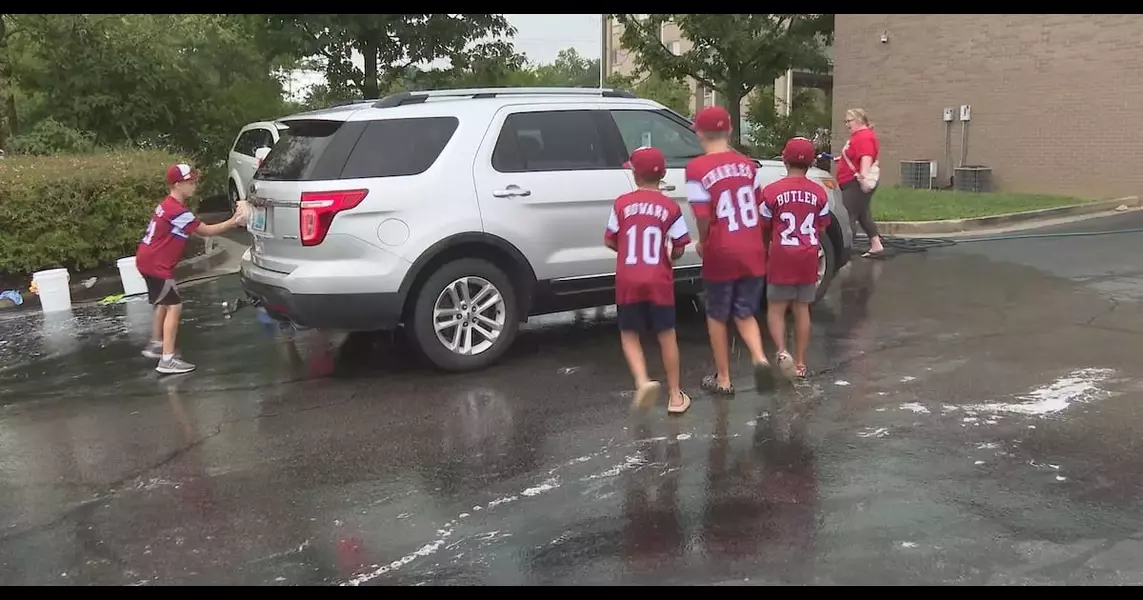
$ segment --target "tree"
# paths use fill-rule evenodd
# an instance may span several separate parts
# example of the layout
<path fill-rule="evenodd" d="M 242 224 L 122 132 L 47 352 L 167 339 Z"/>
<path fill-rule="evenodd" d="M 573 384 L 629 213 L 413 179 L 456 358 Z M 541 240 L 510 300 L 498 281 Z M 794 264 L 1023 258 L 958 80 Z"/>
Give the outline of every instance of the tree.
<path fill-rule="evenodd" d="M 775 109 L 775 97 L 773 84 L 760 89 L 749 104 L 748 111 L 748 118 L 751 123 L 750 135 L 753 155 L 762 158 L 771 158 L 779 156 L 783 147 L 791 137 L 799 136 L 815 139 L 820 132 L 827 131 L 831 123 L 831 110 L 827 103 L 825 94 L 819 90 L 811 88 L 796 90 L 789 107 L 789 115 L 779 114 Z"/>
<path fill-rule="evenodd" d="M 832 41 L 834 16 L 822 14 L 612 14 L 624 27 L 620 43 L 635 54 L 637 70 L 654 73 L 667 80 L 676 80 L 690 77 L 721 95 L 735 125 L 731 143 L 741 146 L 741 102 L 753 89 L 770 84 L 790 68 L 824 73 L 830 66 L 825 50 Z M 676 22 L 684 38 L 694 44 L 690 50 L 676 56 L 661 40 L 661 28 L 667 21 Z"/>
<path fill-rule="evenodd" d="M 272 73 L 280 64 L 271 58 L 273 52 L 254 43 L 258 21 L 238 16 L 217 14 L 156 15 L 146 14 L 21 14 L 18 22 L 25 32 L 9 47 L 18 58 L 13 65 L 14 77 L 21 91 L 21 120 L 30 133 L 42 122 L 55 139 L 67 128 L 79 134 L 74 139 L 92 138 L 97 145 L 159 145 L 186 151 L 208 164 L 219 160 L 243 123 L 280 116 L 282 84 Z"/>
<path fill-rule="evenodd" d="M 15 107 L 15 97 L 11 55 L 9 49 L 9 40 L 16 31 L 14 24 L 13 15 L 0 13 L 0 151 L 4 150 L 10 137 L 18 133 L 17 118 Z"/>
<path fill-rule="evenodd" d="M 613 72 L 606 80 L 606 86 L 616 89 L 630 91 L 639 97 L 653 100 L 683 115 L 687 115 L 690 111 L 691 91 L 686 84 L 680 81 L 667 80 L 653 73 L 641 79 L 636 76 L 624 76 Z"/>
<path fill-rule="evenodd" d="M 509 38 L 516 33 L 501 14 L 451 14 L 429 13 L 425 14 L 270 14 L 262 15 L 268 27 L 267 38 L 274 47 L 300 58 L 318 56 L 322 58 L 329 90 L 336 95 L 341 88 L 352 89 L 362 98 L 376 98 L 406 74 L 411 67 L 426 65 L 442 58 L 450 59 L 452 72 L 464 72 L 482 61 L 496 62 L 498 58 L 513 54 Z M 359 69 L 352 60 L 354 50 L 363 57 L 363 67 Z M 486 38 L 493 38 L 488 42 L 472 44 Z"/>

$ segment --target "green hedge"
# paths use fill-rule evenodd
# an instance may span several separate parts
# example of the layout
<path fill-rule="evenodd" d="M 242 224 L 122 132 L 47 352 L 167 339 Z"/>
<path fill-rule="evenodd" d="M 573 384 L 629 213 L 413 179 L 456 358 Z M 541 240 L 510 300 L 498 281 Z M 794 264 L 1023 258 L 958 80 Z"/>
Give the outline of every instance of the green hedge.
<path fill-rule="evenodd" d="M 162 151 L 122 151 L 113 153 L 66 156 L 16 156 L 0 159 L 0 274 L 25 274 L 44 269 L 63 267 L 76 271 L 111 265 L 119 258 L 133 255 L 153 209 L 167 191 L 164 179 L 165 170 L 181 158 Z"/>

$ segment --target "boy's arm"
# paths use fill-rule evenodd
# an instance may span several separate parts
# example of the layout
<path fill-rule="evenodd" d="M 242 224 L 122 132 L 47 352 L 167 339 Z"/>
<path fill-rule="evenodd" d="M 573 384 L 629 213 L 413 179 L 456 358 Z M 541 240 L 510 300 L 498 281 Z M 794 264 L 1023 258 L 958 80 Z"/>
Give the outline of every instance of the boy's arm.
<path fill-rule="evenodd" d="M 701 257 L 703 249 L 703 244 L 709 231 L 710 223 L 710 204 L 711 198 L 709 193 L 697 178 L 692 178 L 692 173 L 687 173 L 686 187 L 688 202 L 695 216 L 696 224 L 696 235 L 697 239 L 696 250 Z"/>
<path fill-rule="evenodd" d="M 604 238 L 604 245 L 614 251 L 618 252 L 617 237 L 619 230 L 619 224 L 617 215 L 613 206 L 612 207 L 606 228 Z"/>
<path fill-rule="evenodd" d="M 759 213 L 761 217 L 761 232 L 764 246 L 768 251 L 771 239 L 771 229 L 773 225 L 773 210 L 771 204 L 768 200 L 764 188 L 759 195 L 760 200 L 759 205 Z"/>
<path fill-rule="evenodd" d="M 672 241 L 671 260 L 675 263 L 685 252 L 685 248 L 691 241 L 685 218 L 680 210 L 676 216 L 674 221 L 667 231 L 668 236 Z"/>
<path fill-rule="evenodd" d="M 188 231 L 188 233 L 195 233 L 203 237 L 217 236 L 238 226 L 240 222 L 240 218 L 238 214 L 234 214 L 228 220 L 215 224 L 209 224 L 201 223 L 196 216 L 193 221 L 200 223 L 194 231 Z M 190 214 L 189 211 L 183 214 Z"/>

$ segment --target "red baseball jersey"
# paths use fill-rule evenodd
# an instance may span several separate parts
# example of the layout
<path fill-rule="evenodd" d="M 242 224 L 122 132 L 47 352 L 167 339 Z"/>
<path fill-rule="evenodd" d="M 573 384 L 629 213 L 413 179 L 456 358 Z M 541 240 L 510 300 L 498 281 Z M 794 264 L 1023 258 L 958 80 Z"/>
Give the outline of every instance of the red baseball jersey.
<path fill-rule="evenodd" d="M 843 147 L 842 152 L 843 157 L 839 157 L 836 173 L 836 177 L 839 185 L 852 181 L 856 178 L 856 174 L 845 158 L 852 162 L 854 168 L 859 169 L 862 157 L 870 155 L 875 163 L 879 157 L 879 141 L 872 129 L 866 128 L 853 133 Z"/>
<path fill-rule="evenodd" d="M 141 274 L 167 279 L 173 278 L 175 267 L 182 257 L 189 235 L 195 232 L 202 222 L 184 205 L 168 195 L 155 209 L 145 234 L 138 246 L 136 254 L 136 266 Z"/>
<path fill-rule="evenodd" d="M 663 306 L 674 306 L 674 274 L 670 255 L 673 247 L 685 247 L 690 241 L 687 225 L 681 209 L 674 201 L 658 191 L 641 189 L 620 196 L 614 203 L 605 232 L 605 239 L 615 242 L 617 248 L 616 269 L 616 303 L 620 305 L 647 302 Z"/>
<path fill-rule="evenodd" d="M 791 176 L 772 183 L 762 190 L 760 213 L 770 226 L 768 283 L 779 285 L 801 285 L 817 283 L 818 255 L 820 245 L 820 237 L 831 219 L 826 191 L 821 185 L 803 176 Z"/>
<path fill-rule="evenodd" d="M 755 164 L 747 157 L 733 150 L 726 152 L 695 157 L 685 168 L 687 194 L 690 205 L 696 217 L 710 218 L 709 230 L 703 242 L 703 278 L 709 281 L 731 281 L 747 277 L 763 277 L 766 273 L 766 250 L 763 243 L 757 198 L 758 174 Z"/>

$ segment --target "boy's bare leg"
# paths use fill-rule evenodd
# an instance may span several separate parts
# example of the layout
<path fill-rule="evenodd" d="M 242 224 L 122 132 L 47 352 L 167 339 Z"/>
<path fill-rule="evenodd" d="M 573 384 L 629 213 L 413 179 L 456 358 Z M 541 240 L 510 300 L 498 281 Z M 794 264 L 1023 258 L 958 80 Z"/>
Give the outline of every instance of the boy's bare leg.
<path fill-rule="evenodd" d="M 729 370 L 729 351 L 728 328 L 725 322 L 709 318 L 707 320 L 708 330 L 716 372 L 717 382 L 720 387 L 727 388 L 731 385 Z"/>
<path fill-rule="evenodd" d="M 634 403 L 636 407 L 643 407 L 650 403 L 658 386 L 655 382 L 650 381 L 647 372 L 645 360 L 639 333 L 635 331 L 621 331 L 621 344 L 624 355 L 635 383 L 636 395 Z"/>
<path fill-rule="evenodd" d="M 771 337 L 779 353 L 787 350 L 785 320 L 785 316 L 790 303 L 786 301 L 779 301 L 771 300 L 767 309 L 767 322 Z"/>
<path fill-rule="evenodd" d="M 761 331 L 757 319 L 752 316 L 743 318 L 736 318 L 735 321 L 737 329 L 751 355 L 752 362 L 754 364 L 767 362 L 767 358 L 764 353 Z"/>
<path fill-rule="evenodd" d="M 164 325 L 168 306 L 162 305 L 156 305 L 154 309 L 153 324 L 153 329 L 151 339 L 154 342 L 161 342 L 164 338 Z"/>
<path fill-rule="evenodd" d="M 799 368 L 805 365 L 805 357 L 809 344 L 811 333 L 811 324 L 810 307 L 808 303 L 798 302 L 794 302 L 793 307 L 795 322 L 795 360 L 796 364 Z"/>
<path fill-rule="evenodd" d="M 675 328 L 658 333 L 658 340 L 668 388 L 669 407 L 677 407 L 683 405 L 683 399 L 680 378 L 680 364 L 676 333 Z"/>
<path fill-rule="evenodd" d="M 165 313 L 162 328 L 162 336 L 163 354 L 165 357 L 174 355 L 176 346 L 176 340 L 181 317 L 181 313 L 182 305 L 181 304 L 165 306 Z"/>

